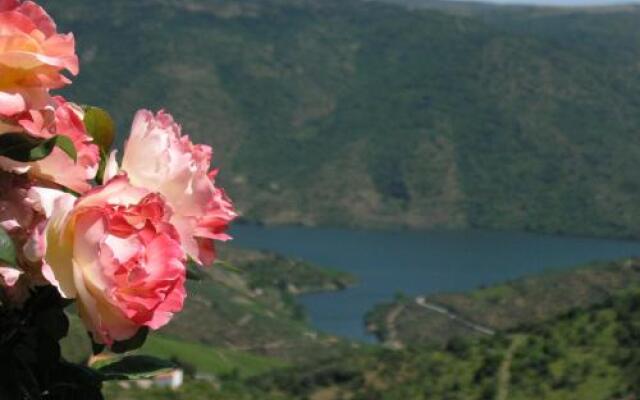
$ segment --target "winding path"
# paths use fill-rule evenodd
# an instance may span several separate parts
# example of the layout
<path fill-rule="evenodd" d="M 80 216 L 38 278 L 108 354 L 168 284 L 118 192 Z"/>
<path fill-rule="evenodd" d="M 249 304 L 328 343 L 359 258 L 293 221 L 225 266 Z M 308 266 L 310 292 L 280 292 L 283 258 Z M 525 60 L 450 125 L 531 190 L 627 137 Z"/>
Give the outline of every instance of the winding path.
<path fill-rule="evenodd" d="M 422 297 L 417 297 L 415 301 L 417 305 L 427 309 L 434 312 L 439 313 L 446 316 L 455 321 L 465 326 L 482 334 L 490 336 L 496 335 L 493 329 L 475 323 L 464 318 L 445 308 L 432 303 L 427 302 L 426 298 Z"/>
<path fill-rule="evenodd" d="M 496 400 L 508 400 L 509 396 L 509 389 L 511 378 L 511 366 L 515 352 L 525 341 L 526 337 L 522 335 L 516 335 L 512 337 L 511 344 L 507 351 L 499 369 L 497 380 Z"/>
<path fill-rule="evenodd" d="M 402 342 L 398 339 L 398 335 L 396 327 L 396 321 L 399 316 L 406 307 L 403 305 L 399 305 L 386 315 L 386 320 L 387 332 L 387 337 L 385 341 L 387 346 L 395 349 L 399 349 L 403 348 Z"/>

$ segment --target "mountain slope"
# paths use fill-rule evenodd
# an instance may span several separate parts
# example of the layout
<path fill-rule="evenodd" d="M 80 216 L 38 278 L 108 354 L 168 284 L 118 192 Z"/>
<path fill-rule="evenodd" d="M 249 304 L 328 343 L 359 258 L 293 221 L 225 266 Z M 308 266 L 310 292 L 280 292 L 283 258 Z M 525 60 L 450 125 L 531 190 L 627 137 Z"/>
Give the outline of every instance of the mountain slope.
<path fill-rule="evenodd" d="M 247 218 L 272 223 L 295 223 L 363 226 L 468 227 L 502 228 L 614 236 L 637 236 L 640 223 L 640 170 L 636 167 L 640 154 L 640 38 L 639 11 L 626 10 L 615 13 L 487 13 L 464 16 L 430 10 L 412 12 L 400 7 L 349 0 L 214 0 L 84 2 L 80 0 L 56 0 L 48 3 L 63 28 L 76 31 L 84 70 L 67 94 L 79 100 L 104 106 L 115 112 L 123 132 L 136 108 L 169 108 L 193 136 L 216 146 L 225 184 Z"/>

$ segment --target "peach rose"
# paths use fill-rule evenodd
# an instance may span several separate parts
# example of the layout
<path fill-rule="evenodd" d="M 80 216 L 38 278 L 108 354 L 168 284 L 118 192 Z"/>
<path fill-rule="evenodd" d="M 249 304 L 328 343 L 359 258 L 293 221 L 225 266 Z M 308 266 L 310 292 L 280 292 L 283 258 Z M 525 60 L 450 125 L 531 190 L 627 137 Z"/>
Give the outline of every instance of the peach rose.
<path fill-rule="evenodd" d="M 55 148 L 49 156 L 39 161 L 28 163 L 17 162 L 4 157 L 0 157 L 0 168 L 15 173 L 27 173 L 30 177 L 44 181 L 54 183 L 80 193 L 88 191 L 91 187 L 89 181 L 95 178 L 100 162 L 99 148 L 87 133 L 83 123 L 84 113 L 80 107 L 58 96 L 50 99 L 50 105 L 39 111 L 33 110 L 20 114 L 15 120 L 14 125 L 10 125 L 7 120 L 0 129 L 0 134 L 8 132 L 25 132 L 35 137 L 49 138 L 57 134 L 69 137 L 74 143 L 77 153 L 77 161 L 72 160 L 68 155 L 59 148 Z"/>
<path fill-rule="evenodd" d="M 110 345 L 115 341 L 122 341 L 133 337 L 142 326 L 157 329 L 168 323 L 174 314 L 182 309 L 185 296 L 186 262 L 175 228 L 170 224 L 170 211 L 161 197 L 144 189 L 133 187 L 125 176 L 120 176 L 76 199 L 65 194 L 49 201 L 50 219 L 45 231 L 45 254 L 43 274 L 50 283 L 57 287 L 63 297 L 76 300 L 79 314 L 96 342 Z"/>
<path fill-rule="evenodd" d="M 209 264 L 214 261 L 215 255 L 213 240 L 225 241 L 231 238 L 225 233 L 230 223 L 237 215 L 231 202 L 222 189 L 215 186 L 214 181 L 217 171 L 210 171 L 212 148 L 204 145 L 194 145 L 187 136 L 182 135 L 180 126 L 175 123 L 171 115 L 161 111 L 157 115 L 145 110 L 140 110 L 135 117 L 130 136 L 126 143 L 120 170 L 126 173 L 132 184 L 163 195 L 173 210 L 172 224 L 177 228 L 182 243 L 187 254 L 201 264 Z M 118 169 L 113 154 L 107 167 L 108 175 L 114 175 Z"/>
<path fill-rule="evenodd" d="M 0 0 L 0 116 L 10 116 L 30 110 L 43 108 L 48 101 L 48 90 L 64 87 L 70 80 L 62 74 L 65 69 L 76 76 L 79 69 L 78 58 L 75 52 L 75 42 L 72 34 L 59 34 L 52 19 L 42 8 L 31 1 Z"/>

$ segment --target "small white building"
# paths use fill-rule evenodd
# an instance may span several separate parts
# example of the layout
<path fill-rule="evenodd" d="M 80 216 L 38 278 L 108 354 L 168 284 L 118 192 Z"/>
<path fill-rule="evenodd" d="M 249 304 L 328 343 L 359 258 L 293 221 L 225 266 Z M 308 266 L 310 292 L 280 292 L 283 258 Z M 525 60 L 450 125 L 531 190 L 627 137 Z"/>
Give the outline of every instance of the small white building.
<path fill-rule="evenodd" d="M 184 384 L 184 372 L 180 369 L 176 369 L 171 371 L 158 375 L 148 379 L 140 379 L 132 381 L 122 381 L 118 382 L 119 386 L 125 389 L 129 389 L 134 386 L 140 389 L 163 388 L 169 388 L 173 390 L 179 389 Z"/>
<path fill-rule="evenodd" d="M 170 388 L 176 390 L 182 386 L 184 382 L 184 371 L 181 369 L 174 369 L 174 370 L 158 375 L 153 378 L 153 386 L 157 387 L 166 388 Z"/>

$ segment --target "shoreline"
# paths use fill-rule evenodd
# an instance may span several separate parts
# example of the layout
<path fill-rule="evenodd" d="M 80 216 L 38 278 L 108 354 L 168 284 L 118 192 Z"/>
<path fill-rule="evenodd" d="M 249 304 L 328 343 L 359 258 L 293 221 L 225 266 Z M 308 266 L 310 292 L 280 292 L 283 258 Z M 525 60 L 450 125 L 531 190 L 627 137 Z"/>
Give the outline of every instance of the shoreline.
<path fill-rule="evenodd" d="M 262 228 L 267 229 L 290 228 L 349 231 L 358 232 L 391 233 L 449 233 L 482 232 L 501 233 L 526 234 L 538 236 L 566 238 L 605 240 L 628 242 L 640 242 L 640 235 L 608 235 L 590 234 L 582 232 L 553 232 L 531 229 L 479 227 L 465 227 L 457 228 L 435 227 L 431 228 L 427 227 L 418 227 L 406 225 L 389 225 L 345 224 L 343 225 L 331 224 L 295 222 L 289 223 L 272 223 L 261 220 L 241 220 L 234 223 L 235 226 Z"/>

